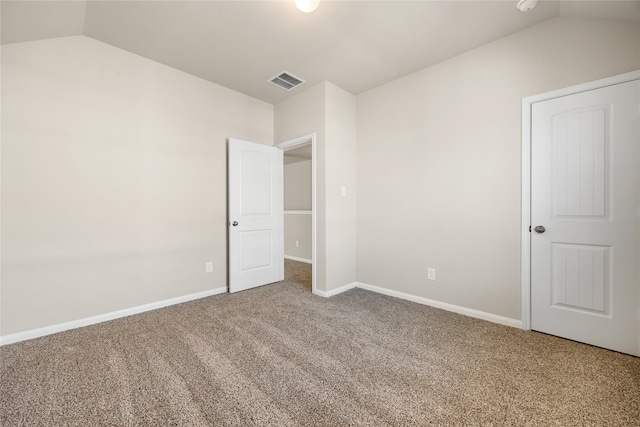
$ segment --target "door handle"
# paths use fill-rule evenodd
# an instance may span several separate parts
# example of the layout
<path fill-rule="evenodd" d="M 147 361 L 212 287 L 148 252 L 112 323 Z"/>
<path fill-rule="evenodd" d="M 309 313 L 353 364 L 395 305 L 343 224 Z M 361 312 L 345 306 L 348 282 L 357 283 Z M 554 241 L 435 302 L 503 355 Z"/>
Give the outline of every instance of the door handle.
<path fill-rule="evenodd" d="M 534 230 L 535 230 L 536 233 L 540 233 L 541 234 L 545 232 L 546 230 L 544 226 L 540 225 L 538 226 L 536 226 Z"/>
<path fill-rule="evenodd" d="M 231 224 L 235 227 L 236 226 L 238 226 L 238 222 L 236 221 L 235 221 Z"/>

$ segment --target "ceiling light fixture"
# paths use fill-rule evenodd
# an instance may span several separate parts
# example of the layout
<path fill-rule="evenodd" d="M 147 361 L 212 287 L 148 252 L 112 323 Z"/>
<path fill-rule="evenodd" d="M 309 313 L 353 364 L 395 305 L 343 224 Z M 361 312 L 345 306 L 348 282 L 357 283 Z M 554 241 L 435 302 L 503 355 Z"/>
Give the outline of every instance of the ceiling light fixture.
<path fill-rule="evenodd" d="M 297 8 L 301 11 L 305 13 L 309 13 L 315 11 L 317 8 L 319 4 L 320 0 L 294 0 L 294 2 Z"/>
<path fill-rule="evenodd" d="M 519 0 L 517 4 L 517 8 L 522 12 L 526 12 L 534 8 L 538 2 L 538 0 Z"/>

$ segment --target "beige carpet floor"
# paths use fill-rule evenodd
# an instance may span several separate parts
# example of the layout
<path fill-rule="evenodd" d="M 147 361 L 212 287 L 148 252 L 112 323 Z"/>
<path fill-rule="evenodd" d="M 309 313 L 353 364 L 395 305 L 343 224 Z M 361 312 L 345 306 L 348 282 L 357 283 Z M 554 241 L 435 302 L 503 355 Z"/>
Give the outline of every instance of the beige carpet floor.
<path fill-rule="evenodd" d="M 310 292 L 312 291 L 312 269 L 311 264 L 285 259 L 285 280 L 291 281 L 301 285 Z"/>
<path fill-rule="evenodd" d="M 261 426 L 266 425 L 299 426 L 425 426 L 640 426 L 640 359 L 537 333 L 522 331 L 358 289 L 328 299 L 312 295 L 305 286 L 289 280 L 232 295 L 217 296 L 0 348 L 0 426 Z"/>

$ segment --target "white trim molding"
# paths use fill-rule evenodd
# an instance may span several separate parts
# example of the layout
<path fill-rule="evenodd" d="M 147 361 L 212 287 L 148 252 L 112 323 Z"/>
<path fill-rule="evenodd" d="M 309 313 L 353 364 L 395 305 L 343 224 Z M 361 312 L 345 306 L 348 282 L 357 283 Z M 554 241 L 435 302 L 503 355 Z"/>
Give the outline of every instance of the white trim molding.
<path fill-rule="evenodd" d="M 300 262 L 311 264 L 313 263 L 312 260 L 304 258 L 296 257 L 294 256 L 284 255 L 284 258 L 287 259 Z"/>
<path fill-rule="evenodd" d="M 521 206 L 521 285 L 522 307 L 522 329 L 531 330 L 531 283 L 530 279 L 531 275 L 531 235 L 530 231 L 531 221 L 531 121 L 533 104 L 564 96 L 601 88 L 640 79 L 640 70 L 610 77 L 541 94 L 523 98 L 522 103 L 522 172 L 521 181 L 522 185 Z"/>
<path fill-rule="evenodd" d="M 307 215 L 305 214 L 311 215 L 313 211 L 309 210 L 284 210 L 284 214 L 287 215 Z"/>
<path fill-rule="evenodd" d="M 357 282 L 353 282 L 348 284 L 347 284 L 331 290 L 327 291 L 315 290 L 313 293 L 320 296 L 325 297 L 330 297 L 343 293 L 347 291 L 355 288 L 359 286 Z"/>
<path fill-rule="evenodd" d="M 432 307 L 437 308 L 475 318 L 517 328 L 521 328 L 521 321 L 519 320 L 481 311 L 451 304 L 401 292 L 359 282 L 355 285 L 359 288 L 386 295 L 407 300 Z"/>
<path fill-rule="evenodd" d="M 438 301 L 402 292 L 359 282 L 354 282 L 328 291 L 315 291 L 314 294 L 324 297 L 331 297 L 355 288 L 358 288 L 397 298 L 406 300 L 444 310 L 487 321 L 512 327 L 521 328 L 523 323 L 519 320 L 481 311 Z"/>
<path fill-rule="evenodd" d="M 90 317 L 25 331 L 12 334 L 0 337 L 0 346 L 11 344 L 77 328 L 96 324 L 158 309 L 211 296 L 222 294 L 227 292 L 227 286 L 156 302 Z"/>

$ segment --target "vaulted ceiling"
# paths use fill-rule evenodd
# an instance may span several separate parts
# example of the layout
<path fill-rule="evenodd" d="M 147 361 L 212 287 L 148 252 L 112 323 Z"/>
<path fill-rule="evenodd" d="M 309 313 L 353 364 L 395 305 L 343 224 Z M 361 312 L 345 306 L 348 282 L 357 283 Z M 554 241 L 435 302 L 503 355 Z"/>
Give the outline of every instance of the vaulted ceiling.
<path fill-rule="evenodd" d="M 515 0 L 485 1 L 323 1 L 315 12 L 308 14 L 297 11 L 292 0 L 270 1 L 153 1 L 10 1 L 2 0 L 2 44 L 73 35 L 84 35 L 140 55 L 273 104 L 317 82 L 328 80 L 355 95 L 548 19 L 559 16 L 594 17 L 640 21 L 640 1 L 564 1 L 542 1 L 531 11 L 524 13 L 517 10 Z M 308 82 L 290 93 L 266 82 L 284 69 Z"/>

